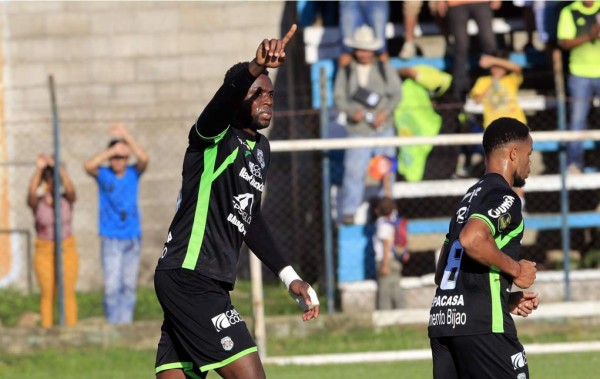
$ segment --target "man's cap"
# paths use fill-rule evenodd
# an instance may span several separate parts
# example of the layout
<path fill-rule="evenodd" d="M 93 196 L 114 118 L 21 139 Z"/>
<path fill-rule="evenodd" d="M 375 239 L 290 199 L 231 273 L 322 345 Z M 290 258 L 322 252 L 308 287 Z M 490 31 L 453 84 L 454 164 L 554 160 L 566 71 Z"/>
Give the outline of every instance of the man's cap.
<path fill-rule="evenodd" d="M 352 38 L 345 38 L 343 42 L 346 45 L 354 49 L 364 50 L 371 51 L 375 51 L 383 47 L 384 41 L 376 38 L 375 34 L 372 28 L 366 24 L 356 29 Z"/>

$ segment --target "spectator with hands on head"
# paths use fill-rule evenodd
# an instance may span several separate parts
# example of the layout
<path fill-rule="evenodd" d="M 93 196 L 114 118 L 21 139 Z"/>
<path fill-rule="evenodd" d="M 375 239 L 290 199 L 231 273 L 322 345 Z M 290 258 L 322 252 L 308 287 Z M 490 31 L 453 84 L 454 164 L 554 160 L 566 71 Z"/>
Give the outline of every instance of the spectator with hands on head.
<path fill-rule="evenodd" d="M 53 326 L 54 303 L 57 292 L 55 244 L 55 213 L 53 192 L 55 188 L 54 177 L 55 164 L 54 159 L 51 155 L 39 155 L 36 160 L 36 168 L 30 182 L 27 198 L 27 203 L 34 213 L 36 234 L 34 260 L 34 268 L 41 292 L 40 303 L 41 323 L 43 328 L 49 328 Z M 62 240 L 62 272 L 64 304 L 65 325 L 70 326 L 77 324 L 78 313 L 75 289 L 78 273 L 79 263 L 75 237 L 72 232 L 72 225 L 73 205 L 76 199 L 75 188 L 63 164 L 59 168 L 60 185 L 63 192 L 60 197 L 61 203 L 61 211 L 60 216 Z"/>
<path fill-rule="evenodd" d="M 149 157 L 142 147 L 120 123 L 112 124 L 109 130 L 111 139 L 106 149 L 101 151 L 85 162 L 84 167 L 87 173 L 96 179 L 99 191 L 99 234 L 101 238 L 101 258 L 104 277 L 104 309 L 108 322 L 114 324 L 132 323 L 136 299 L 136 291 L 141 249 L 141 219 L 138 202 L 139 179 L 148 166 Z M 131 153 L 137 158 L 135 165 L 127 164 Z M 101 165 L 108 160 L 108 167 Z"/>

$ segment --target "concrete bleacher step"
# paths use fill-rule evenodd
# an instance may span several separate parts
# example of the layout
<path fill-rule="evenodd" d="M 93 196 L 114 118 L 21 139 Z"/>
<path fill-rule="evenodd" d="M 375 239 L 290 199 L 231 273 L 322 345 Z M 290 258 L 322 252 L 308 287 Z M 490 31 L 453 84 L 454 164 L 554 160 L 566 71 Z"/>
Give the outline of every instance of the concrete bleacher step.
<path fill-rule="evenodd" d="M 364 280 L 367 270 L 368 254 L 372 254 L 371 242 L 374 229 L 374 225 L 340 225 L 338 229 L 338 277 L 340 282 Z M 440 248 L 448 229 L 450 218 L 409 219 L 407 226 L 410 247 L 414 252 L 436 250 Z M 535 232 L 542 230 L 559 230 L 563 222 L 562 215 L 554 213 L 549 214 L 524 214 L 526 232 L 522 244 L 526 245 L 535 243 Z M 566 218 L 566 224 L 572 229 L 596 227 L 600 224 L 600 213 L 593 211 L 569 213 Z"/>
<path fill-rule="evenodd" d="M 465 179 L 427 180 L 416 182 L 397 182 L 393 187 L 392 196 L 397 199 L 408 198 L 443 196 L 462 196 L 469 187 L 477 182 L 478 178 L 467 178 Z M 552 175 L 542 175 L 528 177 L 525 189 L 528 192 L 552 192 L 559 191 L 561 187 L 561 176 L 557 174 Z M 569 190 L 586 190 L 600 188 L 600 173 L 590 173 L 588 174 L 571 174 L 566 176 L 566 188 Z"/>
<path fill-rule="evenodd" d="M 341 52 L 341 35 L 339 27 L 308 26 L 304 28 L 303 34 L 303 38 L 305 45 L 305 59 L 307 63 L 313 64 L 322 59 L 333 59 L 338 57 Z M 519 19 L 494 18 L 492 21 L 492 29 L 495 34 L 505 34 L 523 30 L 523 22 Z M 435 23 L 419 23 L 415 28 L 415 37 L 432 36 L 437 36 L 442 34 L 439 28 Z M 400 38 L 404 36 L 404 29 L 402 25 L 389 22 L 386 26 L 386 39 Z M 478 29 L 474 20 L 469 20 L 467 26 L 467 32 L 472 36 L 478 34 Z"/>

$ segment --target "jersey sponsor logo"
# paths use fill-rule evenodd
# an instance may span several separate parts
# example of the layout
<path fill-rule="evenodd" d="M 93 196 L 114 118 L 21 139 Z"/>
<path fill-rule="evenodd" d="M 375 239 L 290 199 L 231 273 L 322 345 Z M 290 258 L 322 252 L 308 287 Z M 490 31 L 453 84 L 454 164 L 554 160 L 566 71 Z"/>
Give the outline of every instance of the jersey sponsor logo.
<path fill-rule="evenodd" d="M 511 361 L 513 365 L 513 369 L 516 370 L 521 368 L 527 365 L 527 360 L 526 356 L 525 351 L 522 351 L 511 356 Z"/>
<path fill-rule="evenodd" d="M 517 375 L 517 379 L 527 379 L 527 377 L 526 373 L 520 373 Z"/>
<path fill-rule="evenodd" d="M 456 213 L 456 222 L 460 224 L 465 223 L 467 220 L 466 216 L 467 216 L 469 208 L 470 207 L 465 206 L 458 209 Z"/>
<path fill-rule="evenodd" d="M 165 243 L 165 245 L 161 254 L 160 259 L 164 258 L 166 256 L 168 249 L 166 245 L 172 240 L 172 236 L 171 231 L 169 231 L 167 239 Z"/>
<path fill-rule="evenodd" d="M 262 169 L 264 169 L 266 165 L 265 162 L 264 158 L 264 154 L 262 150 L 261 149 L 257 149 L 256 151 L 257 153 L 257 157 L 256 157 Z"/>
<path fill-rule="evenodd" d="M 229 351 L 234 347 L 234 343 L 230 337 L 228 336 L 225 337 L 221 339 L 221 344 L 224 350 Z"/>
<path fill-rule="evenodd" d="M 255 179 L 254 175 L 251 175 L 246 168 L 247 167 L 243 167 L 240 172 L 239 175 L 242 179 L 246 180 L 251 186 L 261 192 L 263 192 L 264 188 L 264 184 L 260 182 Z"/>
<path fill-rule="evenodd" d="M 244 223 L 238 220 L 234 215 L 230 213 L 227 218 L 227 220 L 235 226 L 237 227 L 238 231 L 244 235 L 246 235 L 246 231 Z"/>
<path fill-rule="evenodd" d="M 515 200 L 516 199 L 512 196 L 506 195 L 502 198 L 504 199 L 502 204 L 498 207 L 497 208 L 488 210 L 488 215 L 493 218 L 497 218 L 508 211 L 513 204 Z"/>
<path fill-rule="evenodd" d="M 254 176 L 260 179 L 262 179 L 262 172 L 260 167 L 252 162 L 249 162 L 249 165 L 250 171 L 252 174 Z"/>
<path fill-rule="evenodd" d="M 438 296 L 434 296 L 431 307 L 446 306 L 464 306 L 464 300 L 463 295 L 443 296 Z"/>
<path fill-rule="evenodd" d="M 465 195 L 463 198 L 464 201 L 467 197 L 469 197 L 469 201 L 467 202 L 471 203 L 474 196 L 475 198 L 481 190 L 481 187 L 477 187 L 477 188 L 473 190 L 473 191 L 466 194 Z"/>
<path fill-rule="evenodd" d="M 501 232 L 508 227 L 511 221 L 511 215 L 508 213 L 506 213 L 499 217 L 498 222 L 498 231 Z"/>
<path fill-rule="evenodd" d="M 429 322 L 428 326 L 443 326 L 447 325 L 452 327 L 453 330 L 458 326 L 462 326 L 466 325 L 467 321 L 467 317 L 466 313 L 462 312 L 458 312 L 455 308 L 451 308 L 445 312 L 442 310 L 430 314 Z"/>
<path fill-rule="evenodd" d="M 224 313 L 222 313 L 217 316 L 213 317 L 211 320 L 217 332 L 219 332 L 224 329 L 229 328 L 231 325 L 228 320 Z"/>
<path fill-rule="evenodd" d="M 252 219 L 251 215 L 251 211 L 254 198 L 254 194 L 247 193 L 235 196 L 233 201 L 234 207 L 242 218 L 244 222 L 250 224 Z"/>
<path fill-rule="evenodd" d="M 217 332 L 219 332 L 236 324 L 243 321 L 242 317 L 235 309 L 231 309 L 212 318 L 211 320 Z"/>

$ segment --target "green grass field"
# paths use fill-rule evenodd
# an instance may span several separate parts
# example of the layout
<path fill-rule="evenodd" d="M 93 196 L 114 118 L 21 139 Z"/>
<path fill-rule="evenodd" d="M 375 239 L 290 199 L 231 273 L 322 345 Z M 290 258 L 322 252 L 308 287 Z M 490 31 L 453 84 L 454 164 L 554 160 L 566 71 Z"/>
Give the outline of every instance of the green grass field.
<path fill-rule="evenodd" d="M 21 315 L 26 312 L 39 312 L 39 294 L 23 294 L 12 290 L 0 289 L 0 324 L 4 326 L 14 326 Z M 293 303 L 280 281 L 271 281 L 264 284 L 264 299 L 266 315 L 275 315 L 298 314 L 298 308 Z M 137 293 L 137 300 L 134 318 L 135 321 L 146 320 L 162 320 L 163 314 L 153 288 L 147 288 L 139 287 Z M 103 316 L 102 299 L 102 292 L 79 292 L 77 298 L 80 319 Z M 250 281 L 237 281 L 235 290 L 231 294 L 232 302 L 238 311 L 246 317 L 250 317 L 252 313 L 251 285 Z"/>
<path fill-rule="evenodd" d="M 51 350 L 23 355 L 0 354 L 0 379 L 27 378 L 52 379 L 56 378 L 67 379 L 84 377 L 88 379 L 153 378 L 154 351 L 137 351 L 115 348 L 104 349 L 94 348 L 83 348 L 64 351 Z M 398 326 L 380 329 L 342 325 L 328 326 L 326 332 L 319 330 L 308 337 L 291 337 L 281 338 L 268 334 L 267 350 L 268 356 L 280 356 L 416 349 L 429 349 L 429 343 L 425 325 Z M 431 378 L 431 361 L 415 361 L 369 364 L 310 366 L 266 366 L 268 377 L 282 379 L 303 378 L 309 376 L 315 378 L 342 378 L 346 379 L 370 377 L 379 378 Z M 563 319 L 551 321 L 527 322 L 518 324 L 519 338 L 523 344 L 537 343 L 589 341 L 600 341 L 600 331 L 597 320 Z M 532 376 L 538 378 L 589 378 L 599 376 L 600 352 L 528 356 Z M 37 312 L 39 297 L 35 294 L 26 296 L 8 291 L 0 291 L 0 320 L 5 327 L 13 326 L 23 312 Z M 300 313 L 291 301 L 280 283 L 268 283 L 264 289 L 267 315 L 295 314 L 300 318 Z M 135 320 L 158 320 L 162 318 L 162 313 L 152 289 L 140 288 L 137 303 Z M 102 297 L 100 293 L 78 293 L 80 319 L 102 316 Z M 250 283 L 241 281 L 232 295 L 232 301 L 243 315 L 251 315 Z M 215 379 L 219 376 L 212 373 L 207 377 Z"/>
<path fill-rule="evenodd" d="M 88 379 L 145 379 L 153 377 L 154 351 L 133 351 L 121 349 L 100 350 L 96 349 L 85 349 L 65 352 L 51 351 L 25 356 L 0 356 L 0 379 L 28 378 L 33 379 L 78 379 L 84 377 Z M 326 378 L 332 379 L 393 378 L 409 378 L 414 379 L 431 378 L 431 361 L 415 361 L 413 362 L 401 362 L 315 366 L 266 366 L 267 377 L 282 379 Z M 592 378 L 598 376 L 600 361 L 598 352 L 578 353 L 543 355 L 529 355 L 528 360 L 532 377 L 548 379 L 581 378 Z M 211 372 L 207 378 L 217 379 L 219 376 Z"/>

